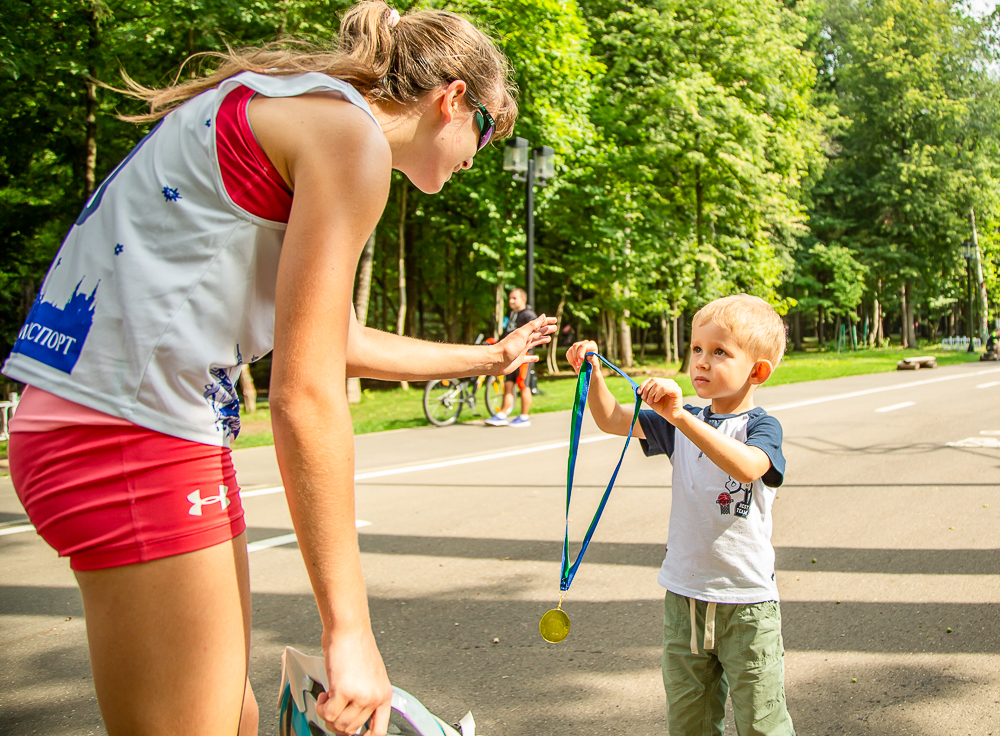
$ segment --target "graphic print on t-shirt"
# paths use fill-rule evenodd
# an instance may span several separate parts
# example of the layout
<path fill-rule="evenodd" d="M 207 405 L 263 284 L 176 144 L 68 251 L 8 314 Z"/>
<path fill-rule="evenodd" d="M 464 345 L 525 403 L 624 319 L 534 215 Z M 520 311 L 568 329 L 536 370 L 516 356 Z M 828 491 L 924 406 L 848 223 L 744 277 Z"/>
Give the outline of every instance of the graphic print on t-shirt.
<path fill-rule="evenodd" d="M 216 382 L 205 385 L 204 397 L 209 401 L 216 414 L 216 426 L 233 440 L 238 436 L 240 429 L 240 405 L 237 392 L 228 374 L 222 368 L 212 368 L 209 373 Z"/>
<path fill-rule="evenodd" d="M 743 492 L 743 499 L 736 503 L 735 511 L 735 515 L 740 518 L 746 519 L 748 516 L 753 496 L 753 483 L 742 484 L 730 477 L 726 482 L 726 491 L 721 492 L 718 496 L 716 502 L 720 507 L 720 513 L 725 516 L 730 514 L 734 494 Z"/>
<path fill-rule="evenodd" d="M 76 364 L 93 323 L 96 297 L 99 280 L 89 295 L 79 290 L 85 278 L 81 278 L 64 307 L 60 308 L 57 304 L 44 300 L 44 292 L 40 292 L 11 352 L 19 353 L 65 373 L 70 373 Z"/>

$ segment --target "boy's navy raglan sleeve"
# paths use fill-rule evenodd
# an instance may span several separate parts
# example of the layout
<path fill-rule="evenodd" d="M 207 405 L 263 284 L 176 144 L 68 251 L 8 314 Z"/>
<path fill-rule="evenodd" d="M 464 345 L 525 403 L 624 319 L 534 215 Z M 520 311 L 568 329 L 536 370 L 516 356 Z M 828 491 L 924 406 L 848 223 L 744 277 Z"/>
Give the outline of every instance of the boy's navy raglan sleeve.
<path fill-rule="evenodd" d="M 666 454 L 669 458 L 672 454 L 674 447 L 674 437 L 675 427 L 654 411 L 649 409 L 642 409 L 639 413 L 639 422 L 646 439 L 639 440 L 644 453 L 647 457 L 660 454 Z"/>
<path fill-rule="evenodd" d="M 675 427 L 664 418 L 651 409 L 642 409 L 639 414 L 639 421 L 646 439 L 639 439 L 642 448 L 646 456 L 662 454 L 672 457 L 675 444 Z M 688 405 L 684 407 L 688 412 L 697 416 L 700 412 L 701 408 Z"/>
<path fill-rule="evenodd" d="M 785 461 L 781 447 L 783 434 L 780 423 L 772 416 L 763 413 L 758 417 L 754 417 L 747 426 L 747 437 L 746 444 L 761 449 L 769 458 L 771 466 L 762 477 L 764 484 L 772 488 L 776 488 L 782 485 L 785 469 Z"/>

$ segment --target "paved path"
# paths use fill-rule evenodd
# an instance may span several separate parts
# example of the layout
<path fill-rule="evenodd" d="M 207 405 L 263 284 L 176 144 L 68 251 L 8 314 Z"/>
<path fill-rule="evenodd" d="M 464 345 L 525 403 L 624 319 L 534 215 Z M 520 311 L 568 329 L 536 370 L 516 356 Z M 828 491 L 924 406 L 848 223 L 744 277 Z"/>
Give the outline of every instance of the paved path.
<path fill-rule="evenodd" d="M 1000 734 L 1000 637 L 997 533 L 1000 510 L 1000 367 L 977 364 L 765 388 L 757 396 L 784 424 L 788 474 L 776 504 L 774 534 L 784 622 L 789 706 L 800 734 Z M 359 532 L 375 630 L 392 678 L 443 717 L 456 720 L 471 707 L 485 736 L 552 734 L 665 734 L 659 668 L 662 592 L 655 583 L 669 515 L 669 462 L 630 448 L 615 492 L 567 602 L 574 629 L 564 644 L 548 645 L 537 636 L 537 618 L 557 601 L 568 413 L 535 416 L 529 429 L 497 429 L 474 425 L 401 431 L 356 437 Z M 10 533 L 26 522 L 8 481 L 0 482 L 0 734 L 104 734 L 90 687 L 82 611 L 69 568 L 30 531 Z M 295 546 L 271 447 L 234 452 L 246 498 L 254 612 L 251 678 L 261 703 L 263 735 L 277 734 L 276 719 L 268 716 L 277 692 L 279 651 L 288 643 L 315 654 L 321 631 L 303 567 Z M 579 539 L 622 446 L 587 426 L 578 476 L 570 534 Z"/>

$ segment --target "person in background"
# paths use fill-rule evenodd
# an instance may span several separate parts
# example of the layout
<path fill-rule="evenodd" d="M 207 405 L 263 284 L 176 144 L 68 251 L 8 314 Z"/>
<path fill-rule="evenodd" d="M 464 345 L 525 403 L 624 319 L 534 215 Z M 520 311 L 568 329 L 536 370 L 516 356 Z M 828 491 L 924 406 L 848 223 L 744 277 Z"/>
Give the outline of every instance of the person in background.
<path fill-rule="evenodd" d="M 526 427 L 531 425 L 529 414 L 532 401 L 532 391 L 529 382 L 529 366 L 526 362 L 516 370 L 506 375 L 502 409 L 485 421 L 488 426 Z M 504 335 L 509 334 L 538 318 L 527 303 L 527 293 L 522 288 L 515 288 L 510 293 L 508 303 L 512 311 L 507 320 Z M 519 391 L 521 403 L 521 413 L 513 419 L 508 418 L 514 406 L 515 400 L 514 392 L 515 384 Z"/>

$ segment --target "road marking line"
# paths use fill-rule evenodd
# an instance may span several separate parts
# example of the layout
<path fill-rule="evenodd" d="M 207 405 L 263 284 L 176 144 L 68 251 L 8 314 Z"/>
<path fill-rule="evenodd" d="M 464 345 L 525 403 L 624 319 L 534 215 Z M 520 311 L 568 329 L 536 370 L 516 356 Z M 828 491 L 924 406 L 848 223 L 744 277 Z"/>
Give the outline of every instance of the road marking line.
<path fill-rule="evenodd" d="M 358 481 L 397 475 L 412 472 L 437 469 L 498 459 L 568 447 L 569 441 L 563 441 L 541 445 L 517 448 L 512 450 L 499 452 L 482 454 L 427 463 L 423 463 L 382 470 L 356 473 L 353 480 Z M 241 498 L 248 498 L 279 493 L 285 491 L 283 485 L 240 492 Z M 616 435 L 600 435 L 581 439 L 579 444 L 587 444 L 612 439 Z"/>
<path fill-rule="evenodd" d="M 915 402 L 903 402 L 879 408 L 874 410 L 875 412 L 880 413 L 888 412 L 916 405 Z"/>
<path fill-rule="evenodd" d="M 985 383 L 976 386 L 976 388 L 981 389 L 988 388 L 1000 385 L 1000 381 L 994 381 Z"/>
<path fill-rule="evenodd" d="M 30 524 L 13 526 L 0 529 L 0 536 L 4 536 L 36 530 L 34 526 Z"/>
<path fill-rule="evenodd" d="M 568 447 L 568 440 L 531 447 L 524 447 L 511 450 L 440 461 L 356 474 L 355 481 L 391 476 L 406 473 L 437 469 L 512 457 Z M 601 435 L 582 439 L 579 444 L 586 444 L 615 438 L 615 435 Z"/>
<path fill-rule="evenodd" d="M 249 498 L 257 496 L 268 495 L 278 493 L 282 493 L 284 490 L 283 486 L 277 486 L 275 487 L 271 487 L 246 491 L 241 489 L 240 494 L 241 498 Z"/>
<path fill-rule="evenodd" d="M 955 442 L 946 443 L 948 446 L 962 448 L 973 448 L 1000 449 L 1000 439 L 993 437 L 971 437 Z"/>
<path fill-rule="evenodd" d="M 293 533 L 283 535 L 246 544 L 248 553 L 293 543 L 297 541 L 296 535 Z"/>
<path fill-rule="evenodd" d="M 247 549 L 248 553 L 285 545 L 297 542 L 297 538 L 294 532 L 287 534 L 260 540 L 247 544 Z M 371 526 L 371 522 L 360 520 L 356 520 L 355 524 L 356 528 Z"/>
<path fill-rule="evenodd" d="M 769 413 L 776 411 L 803 407 L 833 401 L 869 395 L 873 394 L 925 385 L 975 376 L 1000 372 L 1000 368 L 995 368 L 951 376 L 947 376 L 874 389 L 870 389 L 842 394 L 767 407 Z"/>

